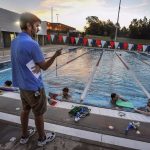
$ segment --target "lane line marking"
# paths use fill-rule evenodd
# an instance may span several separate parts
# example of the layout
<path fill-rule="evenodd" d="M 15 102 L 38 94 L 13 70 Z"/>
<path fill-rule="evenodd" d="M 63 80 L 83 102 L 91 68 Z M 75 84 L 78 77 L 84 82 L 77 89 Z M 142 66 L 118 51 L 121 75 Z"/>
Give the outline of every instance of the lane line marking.
<path fill-rule="evenodd" d="M 12 69 L 10 68 L 2 70 L 0 72 L 1 73 Z"/>

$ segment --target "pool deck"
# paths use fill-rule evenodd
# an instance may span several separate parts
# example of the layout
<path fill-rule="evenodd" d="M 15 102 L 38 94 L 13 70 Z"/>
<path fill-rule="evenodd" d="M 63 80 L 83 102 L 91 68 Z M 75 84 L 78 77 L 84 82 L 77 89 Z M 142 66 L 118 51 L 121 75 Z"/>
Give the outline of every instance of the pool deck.
<path fill-rule="evenodd" d="M 61 45 L 47 45 L 40 48 L 44 51 L 42 52 L 49 52 L 54 51 L 60 48 L 64 48 L 65 49 L 69 47 L 75 47 L 75 46 Z M 2 59 L 6 59 L 4 58 L 8 59 L 7 58 L 5 58 L 10 56 L 10 48 L 0 48 L 0 61 Z"/>
<path fill-rule="evenodd" d="M 80 47 L 82 46 L 77 46 L 63 45 L 46 45 L 40 48 L 42 49 L 44 53 L 48 53 L 49 52 L 54 51 L 60 48 L 66 49 L 70 47 Z M 10 48 L 0 48 L 0 62 L 6 61 L 10 60 Z M 150 57 L 150 53 L 145 52 L 141 52 L 141 53 L 146 55 Z M 102 48 L 94 47 L 85 47 L 88 48 L 102 49 Z M 115 49 L 104 48 L 105 49 L 109 50 L 113 50 Z M 137 52 L 135 51 L 127 51 L 130 52 Z"/>
<path fill-rule="evenodd" d="M 74 121 L 74 118 L 70 117 L 68 113 L 72 106 L 78 105 L 80 104 L 76 104 L 65 102 L 58 102 L 55 107 L 48 104 L 48 109 L 45 115 L 45 129 L 48 131 L 54 130 L 57 134 L 56 139 L 51 143 L 46 146 L 46 149 L 63 150 L 79 150 L 83 149 L 87 150 L 116 149 L 136 149 L 149 150 L 150 144 L 150 132 L 149 128 L 150 122 L 150 117 L 145 116 L 140 114 L 128 112 L 124 112 L 126 115 L 122 117 L 118 115 L 119 111 L 118 110 L 114 110 L 88 106 L 91 110 L 91 114 L 85 118 L 83 118 L 77 122 Z M 19 144 L 19 137 L 21 136 L 20 127 L 20 117 L 19 117 L 21 109 L 21 103 L 19 94 L 16 93 L 6 92 L 0 98 L 0 150 L 9 148 L 13 150 L 14 149 L 18 150 L 21 149 L 40 149 L 36 146 L 37 134 L 32 137 L 28 144 L 23 146 Z M 136 134 L 135 130 L 130 130 L 128 134 L 129 135 L 125 135 L 125 129 L 130 121 L 140 121 L 140 126 L 139 130 L 142 134 Z M 29 123 L 30 127 L 35 127 L 32 112 L 31 114 Z M 11 143 L 10 140 L 13 136 L 17 139 Z M 112 130 L 107 127 L 111 125 L 115 128 Z"/>

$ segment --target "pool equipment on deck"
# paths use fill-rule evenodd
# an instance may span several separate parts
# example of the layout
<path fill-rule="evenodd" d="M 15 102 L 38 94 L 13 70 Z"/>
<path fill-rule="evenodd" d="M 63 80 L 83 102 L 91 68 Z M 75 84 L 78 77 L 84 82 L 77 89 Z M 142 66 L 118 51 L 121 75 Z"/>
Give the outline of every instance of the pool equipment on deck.
<path fill-rule="evenodd" d="M 125 130 L 125 135 L 127 135 L 130 129 L 132 129 L 136 130 L 136 133 L 140 133 L 139 129 L 140 123 L 141 122 L 129 122 L 129 123 L 126 129 Z"/>
<path fill-rule="evenodd" d="M 71 117 L 75 116 L 74 117 L 74 121 L 77 122 L 82 118 L 84 118 L 90 114 L 91 109 L 87 108 L 89 107 L 81 106 L 76 106 L 74 107 L 68 112 Z"/>
<path fill-rule="evenodd" d="M 118 114 L 120 117 L 125 117 L 126 115 L 126 113 L 121 111 L 119 111 Z"/>

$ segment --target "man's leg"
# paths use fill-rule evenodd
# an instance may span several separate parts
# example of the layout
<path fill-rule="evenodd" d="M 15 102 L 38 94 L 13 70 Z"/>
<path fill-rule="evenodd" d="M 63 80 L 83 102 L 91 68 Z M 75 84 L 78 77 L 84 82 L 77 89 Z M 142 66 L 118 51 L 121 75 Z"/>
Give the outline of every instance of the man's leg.
<path fill-rule="evenodd" d="M 30 110 L 22 110 L 20 118 L 21 119 L 22 131 L 22 136 L 24 137 L 28 137 L 28 126 L 29 116 Z"/>
<path fill-rule="evenodd" d="M 35 116 L 35 126 L 36 124 L 37 131 L 39 135 L 39 139 L 43 139 L 45 137 L 44 126 L 44 119 L 43 115 L 39 115 L 41 116 Z"/>

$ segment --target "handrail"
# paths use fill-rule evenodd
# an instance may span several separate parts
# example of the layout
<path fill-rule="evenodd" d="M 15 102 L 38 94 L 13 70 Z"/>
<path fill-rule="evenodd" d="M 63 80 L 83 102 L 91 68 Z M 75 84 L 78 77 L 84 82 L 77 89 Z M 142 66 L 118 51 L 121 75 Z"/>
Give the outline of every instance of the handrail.
<path fill-rule="evenodd" d="M 142 84 L 137 78 L 135 74 L 131 69 L 132 68 L 128 66 L 130 65 L 126 62 L 124 62 L 126 61 L 122 58 L 115 52 L 115 53 L 121 61 L 126 67 L 127 71 L 128 70 L 133 77 L 134 79 L 142 90 L 144 92 L 148 99 L 150 98 L 150 94 L 145 88 Z M 127 68 L 128 68 L 129 69 L 127 69 Z"/>
<path fill-rule="evenodd" d="M 93 79 L 98 66 L 99 66 L 99 64 L 103 54 L 103 50 L 101 54 L 100 55 L 100 59 L 99 57 L 97 64 L 96 62 L 95 68 L 94 68 L 92 73 L 89 79 L 83 92 L 81 96 L 81 100 L 82 102 L 85 98 L 87 94 L 87 92 L 91 84 Z"/>

